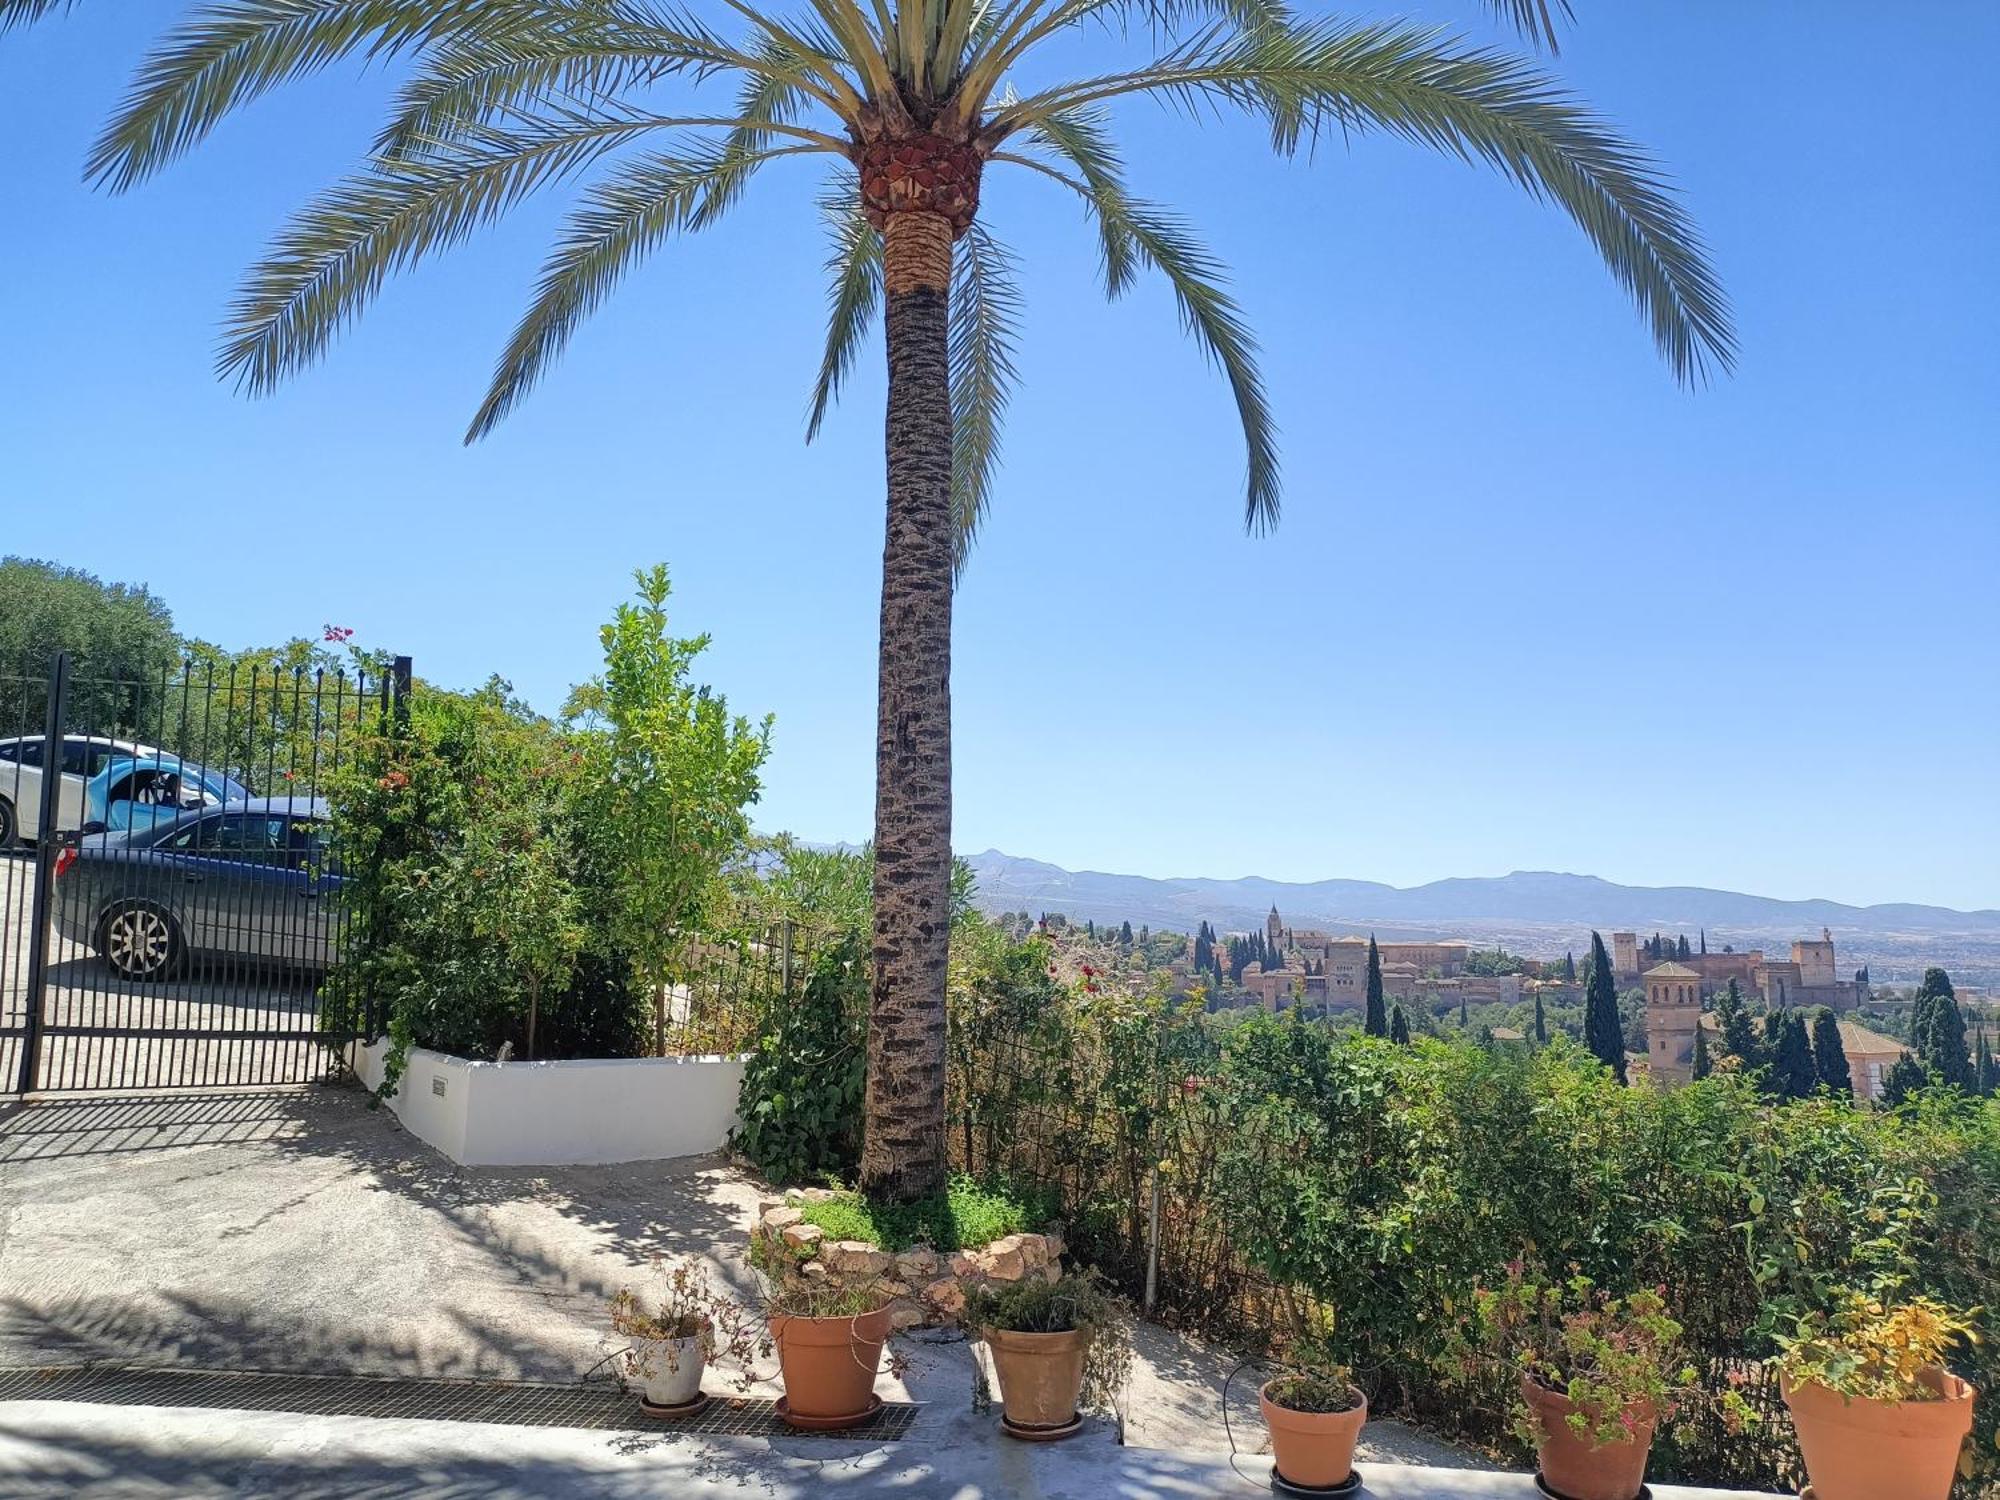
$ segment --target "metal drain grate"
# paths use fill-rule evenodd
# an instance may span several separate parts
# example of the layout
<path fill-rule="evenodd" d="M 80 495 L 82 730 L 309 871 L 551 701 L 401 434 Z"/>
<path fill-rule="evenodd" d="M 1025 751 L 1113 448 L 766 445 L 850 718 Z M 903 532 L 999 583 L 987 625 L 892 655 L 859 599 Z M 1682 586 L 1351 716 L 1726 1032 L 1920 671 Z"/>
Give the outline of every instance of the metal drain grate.
<path fill-rule="evenodd" d="M 645 1416 L 634 1397 L 611 1385 L 567 1385 L 223 1372 L 176 1369 L 81 1366 L 0 1369 L 0 1401 L 45 1400 L 429 1420 L 657 1433 L 894 1441 L 906 1435 L 919 1407 L 910 1403 L 887 1403 L 865 1423 L 837 1433 L 802 1433 L 781 1422 L 770 1399 L 715 1397 L 703 1411 L 687 1419 L 663 1420 Z"/>

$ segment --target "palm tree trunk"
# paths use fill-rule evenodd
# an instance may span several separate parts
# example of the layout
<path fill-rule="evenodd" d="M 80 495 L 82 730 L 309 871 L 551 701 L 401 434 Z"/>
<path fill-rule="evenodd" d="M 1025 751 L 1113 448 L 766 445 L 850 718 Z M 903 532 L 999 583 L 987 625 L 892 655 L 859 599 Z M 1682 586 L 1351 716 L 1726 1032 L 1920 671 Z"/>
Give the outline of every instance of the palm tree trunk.
<path fill-rule="evenodd" d="M 861 1187 L 873 1198 L 910 1199 L 938 1190 L 945 1180 L 945 1009 L 951 855 L 950 659 L 954 545 L 950 495 L 952 447 L 947 328 L 952 232 L 948 219 L 927 211 L 899 211 L 886 216 L 884 253 L 888 382 L 886 435 L 888 491 L 880 631 L 872 980 Z"/>

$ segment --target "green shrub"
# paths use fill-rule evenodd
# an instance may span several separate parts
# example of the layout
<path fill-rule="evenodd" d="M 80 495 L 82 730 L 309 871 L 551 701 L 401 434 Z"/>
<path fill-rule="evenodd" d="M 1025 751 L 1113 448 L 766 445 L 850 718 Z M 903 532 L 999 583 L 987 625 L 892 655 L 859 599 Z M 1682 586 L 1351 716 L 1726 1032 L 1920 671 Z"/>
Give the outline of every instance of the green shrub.
<path fill-rule="evenodd" d="M 781 1184 L 851 1177 L 859 1161 L 861 1109 L 865 1086 L 865 1035 L 868 974 L 867 950 L 859 934 L 851 933 L 819 953 L 801 995 L 778 995 L 765 1011 L 741 1082 L 733 1147 L 751 1160 L 769 1181 Z"/>
<path fill-rule="evenodd" d="M 1455 1319 L 1522 1254 L 1562 1275 L 1581 1274 L 1616 1296 L 1658 1287 L 1706 1393 L 1655 1445 L 1659 1476 L 1768 1489 L 1799 1478 L 1773 1370 L 1777 1333 L 1857 1287 L 1894 1303 L 1922 1295 L 1975 1314 L 1983 1340 L 1954 1354 L 1954 1368 L 1984 1390 L 2000 1381 L 2000 1103 L 1931 1090 L 1897 1112 L 1865 1109 L 1825 1096 L 1777 1105 L 1760 1097 L 1755 1080 L 1727 1071 L 1687 1088 L 1624 1087 L 1574 1043 L 1485 1050 L 1460 1037 L 1396 1045 L 1287 1015 L 1213 1016 L 1166 1000 L 1060 991 L 1035 996 L 1033 974 L 986 979 L 953 990 L 953 1143 L 964 1169 L 1052 1188 L 1076 1253 L 1132 1292 L 1145 1283 L 1150 1195 L 1159 1188 L 1158 1311 L 1173 1321 L 1294 1352 L 1330 1325 L 1319 1359 L 1348 1365 L 1379 1411 L 1406 1414 L 1505 1447 L 1513 1392 L 1502 1379 L 1448 1391 L 1441 1376 Z M 1961 1494 L 1994 1494 L 1996 1403 L 1981 1402 L 1969 1451 L 1980 1474 Z M 1745 1429 L 1742 1408 L 1720 1398 L 1736 1388 L 1764 1420 Z"/>

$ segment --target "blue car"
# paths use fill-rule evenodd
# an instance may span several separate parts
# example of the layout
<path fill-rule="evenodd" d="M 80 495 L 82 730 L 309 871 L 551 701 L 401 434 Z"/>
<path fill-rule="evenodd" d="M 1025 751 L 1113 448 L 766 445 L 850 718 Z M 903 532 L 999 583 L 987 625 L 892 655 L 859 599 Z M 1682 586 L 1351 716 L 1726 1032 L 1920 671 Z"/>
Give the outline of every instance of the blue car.
<path fill-rule="evenodd" d="M 126 755 L 109 761 L 85 786 L 83 826 L 93 832 L 130 832 L 156 828 L 189 812 L 226 803 L 241 802 L 250 797 L 249 789 L 220 770 L 185 761 L 167 752 L 153 751 L 135 757 Z"/>
<path fill-rule="evenodd" d="M 325 847 L 328 807 L 321 799 L 277 797 L 226 802 L 139 830 L 90 834 L 56 857 L 56 925 L 65 938 L 97 951 L 121 976 L 149 980 L 171 977 L 195 955 L 323 972 L 336 957 L 338 906 L 343 881 Z"/>

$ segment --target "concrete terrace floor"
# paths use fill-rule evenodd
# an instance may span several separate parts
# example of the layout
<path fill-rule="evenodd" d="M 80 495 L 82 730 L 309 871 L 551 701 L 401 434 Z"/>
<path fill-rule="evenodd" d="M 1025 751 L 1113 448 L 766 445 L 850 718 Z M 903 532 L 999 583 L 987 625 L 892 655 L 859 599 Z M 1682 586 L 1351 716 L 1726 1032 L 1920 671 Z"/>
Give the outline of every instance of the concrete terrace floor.
<path fill-rule="evenodd" d="M 568 1382 L 605 1376 L 612 1351 L 604 1300 L 622 1284 L 643 1284 L 654 1255 L 699 1254 L 720 1282 L 750 1288 L 744 1254 L 761 1187 L 713 1157 L 597 1168 L 466 1169 L 436 1155 L 353 1089 L 313 1089 L 130 1100 L 69 1100 L 0 1109 L 0 1367 L 114 1363 L 211 1369 Z M 926 1403 L 912 1430 L 895 1444 L 715 1438 L 34 1401 L 0 1402 L 0 1495 L 613 1496 L 809 1495 L 1160 1497 L 1258 1492 L 1269 1477 L 1250 1376 L 1235 1381 L 1229 1412 L 1241 1458 L 1232 1466 L 1218 1398 L 1234 1360 L 1163 1329 L 1141 1328 L 1123 1447 L 1109 1425 L 1051 1449 L 1012 1444 L 969 1408 L 970 1354 L 963 1342 L 906 1341 L 912 1363 L 901 1388 L 885 1377 L 882 1393 Z M 1522 1476 L 1478 1473 L 1479 1461 L 1396 1423 L 1369 1426 L 1359 1458 L 1378 1497 L 1533 1495 Z"/>

